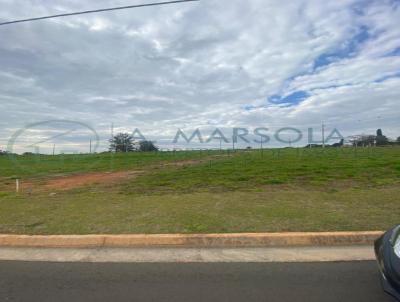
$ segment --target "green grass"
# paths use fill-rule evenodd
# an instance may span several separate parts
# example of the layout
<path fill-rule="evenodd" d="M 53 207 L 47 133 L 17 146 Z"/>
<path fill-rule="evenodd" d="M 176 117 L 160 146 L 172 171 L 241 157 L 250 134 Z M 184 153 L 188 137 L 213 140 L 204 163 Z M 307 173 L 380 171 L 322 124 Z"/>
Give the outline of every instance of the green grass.
<path fill-rule="evenodd" d="M 306 186 L 312 189 L 324 188 L 349 187 L 370 187 L 386 185 L 395 185 L 400 183 L 400 148 L 376 148 L 374 149 L 328 149 L 324 150 L 292 149 L 269 150 L 248 152 L 242 152 L 233 156 L 221 158 L 217 161 L 211 160 L 201 164 L 183 168 L 171 167 L 160 171 L 154 170 L 131 183 L 121 186 L 121 192 L 130 193 L 185 192 L 218 191 L 255 190 L 272 185 Z"/>
<path fill-rule="evenodd" d="M 145 153 L 87 155 L 58 157 L 45 156 L 38 159 L 33 156 L 18 158 L 19 166 L 8 158 L 0 157 L 0 179 L 5 183 L 16 177 L 24 179 L 44 181 L 55 176 L 95 171 L 144 170 L 144 174 L 130 180 L 125 180 L 115 185 L 98 184 L 66 191 L 49 191 L 39 190 L 29 194 L 25 192 L 16 195 L 5 186 L 0 187 L 0 233 L 53 234 L 128 233 L 202 233 L 227 232 L 374 230 L 385 229 L 400 221 L 400 148 L 343 149 L 285 149 L 229 153 L 216 151 L 208 152 Z M 187 165 L 179 165 L 183 161 L 192 161 Z"/>
<path fill-rule="evenodd" d="M 0 177 L 9 178 L 32 178 L 43 177 L 61 174 L 79 173 L 101 171 L 110 171 L 129 170 L 165 162 L 173 162 L 199 159 L 211 156 L 216 155 L 217 151 L 179 151 L 175 152 L 144 152 L 122 153 L 84 154 L 78 154 L 74 155 L 70 154 L 52 156 L 46 155 L 10 156 L 0 156 Z"/>
<path fill-rule="evenodd" d="M 0 232 L 5 233 L 34 234 L 149 233 L 189 233 L 311 231 L 381 230 L 386 229 L 399 222 L 400 204 L 398 199 L 400 188 L 387 188 L 366 190 L 348 189 L 336 192 L 321 192 L 297 189 L 293 190 L 252 192 L 205 193 L 153 195 L 137 195 L 129 196 L 99 191 L 86 191 L 62 192 L 50 198 L 45 195 L 32 196 L 28 198 L 12 194 L 0 200 Z"/>

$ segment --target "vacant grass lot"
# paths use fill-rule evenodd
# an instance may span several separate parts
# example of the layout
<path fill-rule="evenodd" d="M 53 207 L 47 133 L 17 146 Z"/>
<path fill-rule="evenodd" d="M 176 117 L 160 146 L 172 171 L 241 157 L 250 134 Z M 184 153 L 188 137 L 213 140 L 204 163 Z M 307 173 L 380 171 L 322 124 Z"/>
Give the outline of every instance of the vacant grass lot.
<path fill-rule="evenodd" d="M 141 152 L 126 153 L 80 154 L 68 154 L 52 156 L 46 155 L 14 156 L 0 156 L 0 177 L 7 178 L 37 178 L 62 174 L 81 173 L 104 171 L 117 171 L 134 169 L 147 166 L 152 164 L 174 162 L 199 159 L 219 154 L 218 151 L 189 151 L 187 152 L 147 152 L 149 153 Z"/>
<path fill-rule="evenodd" d="M 352 230 L 368 230 L 385 229 L 400 221 L 400 148 L 297 149 L 261 150 L 234 152 L 205 152 L 145 153 L 68 156 L 20 157 L 17 164 L 4 156 L 0 158 L 0 177 L 2 184 L 0 194 L 0 233 L 53 234 L 122 233 L 163 233 L 176 232 L 191 233 L 228 232 L 303 231 Z M 117 171 L 122 170 L 140 170 L 144 172 L 134 178 L 121 180 L 117 184 L 98 183 L 67 190 L 48 190 L 41 187 L 42 183 L 61 175 L 80 174 L 96 171 Z M 36 185 L 32 191 L 16 193 L 11 190 L 15 176 Z"/>

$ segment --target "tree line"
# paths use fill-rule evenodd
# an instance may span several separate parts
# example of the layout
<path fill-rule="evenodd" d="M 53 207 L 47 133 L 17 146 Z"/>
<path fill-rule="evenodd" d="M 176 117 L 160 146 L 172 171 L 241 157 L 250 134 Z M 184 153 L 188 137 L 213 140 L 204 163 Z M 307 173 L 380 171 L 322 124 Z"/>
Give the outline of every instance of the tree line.
<path fill-rule="evenodd" d="M 119 133 L 113 137 L 108 141 L 110 142 L 109 151 L 114 152 L 134 152 L 138 151 L 143 152 L 149 152 L 158 151 L 158 147 L 151 141 L 145 140 L 135 142 L 133 136 L 127 133 Z"/>
<path fill-rule="evenodd" d="M 134 140 L 133 136 L 128 133 L 118 133 L 112 137 L 109 141 L 109 152 L 151 152 L 158 151 L 159 149 L 154 142 L 148 140 L 136 141 Z M 352 145 L 356 147 L 371 146 L 383 146 L 400 145 L 400 136 L 395 139 L 390 139 L 384 135 L 381 129 L 376 130 L 376 135 L 366 134 L 354 135 L 347 138 L 347 141 Z M 344 145 L 344 142 L 343 138 L 340 142 L 332 145 L 327 145 L 330 147 L 340 147 Z M 10 154 L 6 151 L 0 150 L 0 156 Z M 321 145 L 313 145 L 313 147 L 317 147 Z"/>
<path fill-rule="evenodd" d="M 354 146 L 383 146 L 396 145 L 400 144 L 400 135 L 396 140 L 392 139 L 391 139 L 384 135 L 382 130 L 378 129 L 375 134 L 377 135 L 365 134 L 350 136 L 348 140 Z"/>

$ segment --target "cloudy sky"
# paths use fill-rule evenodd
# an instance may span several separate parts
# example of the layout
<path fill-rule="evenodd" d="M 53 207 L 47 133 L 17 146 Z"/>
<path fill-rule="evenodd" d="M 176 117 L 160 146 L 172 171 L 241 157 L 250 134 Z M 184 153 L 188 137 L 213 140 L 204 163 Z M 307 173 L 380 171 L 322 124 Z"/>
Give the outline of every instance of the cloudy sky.
<path fill-rule="evenodd" d="M 9 138 L 18 130 L 31 123 L 59 119 L 81 122 L 95 129 L 99 135 L 101 146 L 105 147 L 112 122 L 116 131 L 132 131 L 138 127 L 144 136 L 164 146 L 170 145 L 178 128 L 189 132 L 199 127 L 206 137 L 216 127 L 223 129 L 229 138 L 232 127 L 269 128 L 271 135 L 281 127 L 296 127 L 305 131 L 312 126 L 318 134 L 323 120 L 328 130 L 338 128 L 344 136 L 361 133 L 374 133 L 377 128 L 382 128 L 385 134 L 394 138 L 400 135 L 400 1 L 312 0 L 203 0 L 197 2 L 76 16 L 34 22 L 0 26 L 0 149 L 5 149 Z M 115 6 L 149 3 L 149 0 L 67 0 L 0 0 L 0 22 L 31 17 Z M 24 139 L 46 139 L 50 133 L 57 137 L 59 129 L 50 125 L 47 129 L 33 129 Z M 78 148 L 80 135 L 75 135 Z M 83 148 L 88 148 L 86 139 Z"/>

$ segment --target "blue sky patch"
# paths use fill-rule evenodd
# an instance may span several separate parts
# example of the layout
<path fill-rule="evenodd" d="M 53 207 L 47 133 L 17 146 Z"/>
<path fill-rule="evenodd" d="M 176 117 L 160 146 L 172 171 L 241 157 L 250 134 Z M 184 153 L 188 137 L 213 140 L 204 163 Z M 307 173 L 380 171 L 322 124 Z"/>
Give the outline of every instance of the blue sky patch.
<path fill-rule="evenodd" d="M 356 35 L 346 42 L 344 46 L 337 49 L 331 52 L 325 53 L 316 58 L 313 65 L 314 66 L 314 70 L 322 66 L 328 65 L 335 61 L 342 59 L 349 58 L 353 56 L 360 45 L 370 38 L 368 31 L 368 27 L 363 26 L 359 28 L 359 29 Z"/>
<path fill-rule="evenodd" d="M 306 91 L 297 91 L 295 92 L 283 97 L 279 95 L 274 95 L 270 96 L 268 100 L 272 103 L 277 104 L 285 104 L 296 105 L 300 103 L 310 96 Z"/>
<path fill-rule="evenodd" d="M 242 108 L 246 110 L 246 111 L 250 111 L 257 108 L 256 106 L 250 105 L 246 105 Z"/>
<path fill-rule="evenodd" d="M 400 47 L 399 47 L 395 49 L 388 54 L 386 55 L 389 56 L 400 56 Z"/>
<path fill-rule="evenodd" d="M 400 72 L 393 74 L 384 76 L 374 81 L 376 83 L 381 83 L 389 79 L 394 78 L 399 78 L 400 76 Z"/>

